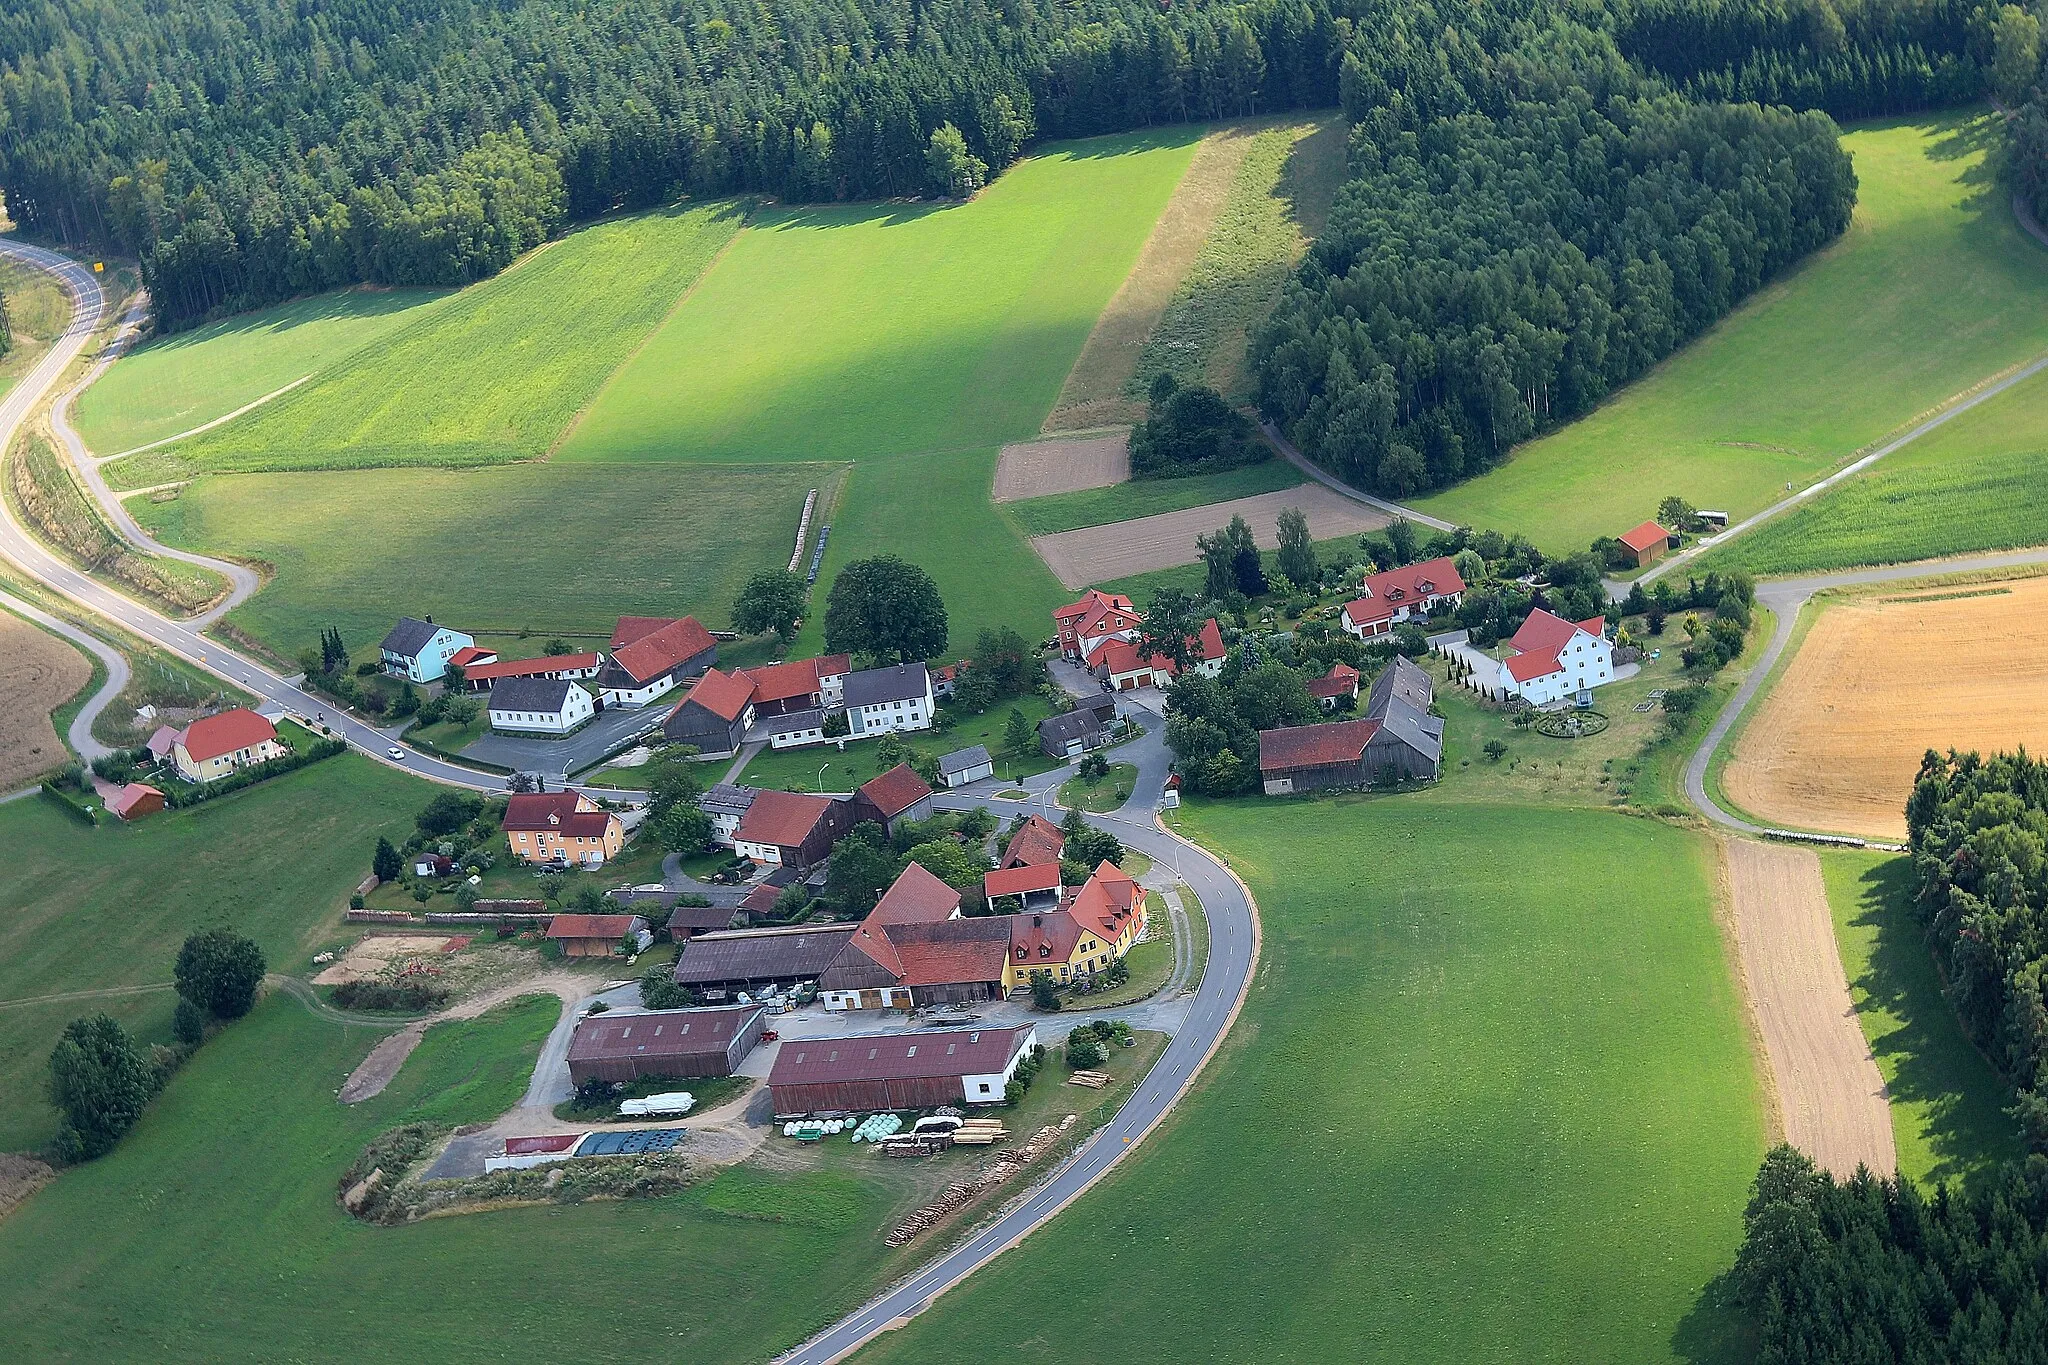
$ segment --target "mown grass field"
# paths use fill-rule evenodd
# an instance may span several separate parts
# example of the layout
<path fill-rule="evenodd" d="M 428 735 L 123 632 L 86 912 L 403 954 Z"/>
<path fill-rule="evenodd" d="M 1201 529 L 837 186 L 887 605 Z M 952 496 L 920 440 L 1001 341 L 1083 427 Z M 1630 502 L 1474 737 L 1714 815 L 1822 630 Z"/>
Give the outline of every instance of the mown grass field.
<path fill-rule="evenodd" d="M 372 470 L 206 478 L 170 502 L 130 501 L 138 521 L 170 545 L 260 558 L 277 570 L 274 579 L 228 619 L 290 659 L 331 623 L 353 651 L 376 644 L 399 614 L 429 614 L 475 633 L 533 632 L 532 650 L 558 632 L 608 635 L 618 614 L 694 614 L 723 628 L 734 593 L 751 573 L 786 566 L 807 488 L 832 488 L 844 469 L 793 464 L 743 468 L 591 468 L 549 464 L 469 470 Z"/>
<path fill-rule="evenodd" d="M 407 323 L 376 337 L 320 372 L 313 381 L 238 420 L 186 442 L 109 465 L 108 478 L 119 487 L 138 487 L 197 472 L 409 466 L 471 466 L 544 455 L 612 373 L 652 331 L 738 228 L 742 212 L 731 204 L 712 204 L 602 221 L 544 246 L 499 276 L 412 311 Z M 251 352 L 235 333 L 225 333 L 220 363 L 232 372 Z"/>
<path fill-rule="evenodd" d="M 1087 527 L 1295 487 L 1307 480 L 1286 460 L 1275 457 L 1261 463 L 1216 474 L 1177 478 L 1135 480 L 1102 488 L 1081 490 L 1006 504 L 1001 508 L 1027 537 Z"/>
<path fill-rule="evenodd" d="M 43 1097 L 49 1051 L 69 1019 L 105 1009 L 148 1041 L 168 1041 L 173 991 L 48 1001 L 42 997 L 170 983 L 173 960 L 185 935 L 199 928 L 223 923 L 257 939 L 274 970 L 305 970 L 303 958 L 337 926 L 348 892 L 366 872 L 376 836 L 400 837 L 434 789 L 356 756 L 342 756 L 190 810 L 165 812 L 132 826 L 84 827 L 42 798 L 0 806 L 0 836 L 13 852 L 0 869 L 0 960 L 0 1150 L 33 1150 L 56 1133 L 56 1116 Z"/>
<path fill-rule="evenodd" d="M 417 322 L 426 306 L 443 295 L 443 291 L 362 289 L 323 294 L 247 314 L 157 340 L 126 355 L 76 401 L 73 414 L 76 427 L 96 455 L 109 456 L 175 435 L 219 418 L 304 377 L 317 374 L 378 337 Z"/>
<path fill-rule="evenodd" d="M 1788 480 L 1799 487 L 1954 395 L 2048 349 L 2048 251 L 2026 236 L 2012 219 L 2008 192 L 1987 169 L 1986 156 L 2001 134 L 1992 113 L 1968 113 L 1859 125 L 1844 136 L 1861 186 L 1854 221 L 1844 236 L 1593 414 L 1516 452 L 1502 468 L 1416 503 L 1449 521 L 1524 533 L 1548 552 L 1575 551 L 1651 517 L 1660 498 L 1673 493 L 1740 518 L 1783 495 Z"/>
<path fill-rule="evenodd" d="M 906 452 L 958 452 L 1034 433 L 1102 306 L 1118 286 L 1191 156 L 1198 130 L 1183 127 L 1056 146 L 1015 166 L 969 203 L 860 205 L 759 213 L 690 297 L 606 388 L 560 451 L 563 460 L 680 460 L 724 463 L 779 460 L 862 459 Z"/>
<path fill-rule="evenodd" d="M 1203 804 L 1187 809 L 1185 830 L 1229 855 L 1258 898 L 1265 935 L 1260 977 L 1212 1075 L 1160 1138 L 1057 1220 L 860 1357 L 880 1361 L 986 1357 L 989 1323 L 1027 1324 L 1002 1336 L 1007 1357 L 1068 1360 L 1084 1342 L 1128 1360 L 1643 1361 L 1742 1359 L 1702 1292 L 1733 1258 L 1747 1186 L 1764 1148 L 1760 1099 L 1712 901 L 1713 855 L 1705 839 L 1656 823 L 1594 812 L 1435 803 L 1427 800 Z M 1036 1326 L 1051 1303 L 1062 1305 L 1058 1328 Z"/>
<path fill-rule="evenodd" d="M 2004 1112 L 2011 1099 L 2010 1089 L 1965 1036 L 1945 995 L 1912 901 L 1914 883 L 1909 858 L 1859 851 L 1824 851 L 1819 855 L 1838 945 L 1859 1018 L 1889 1092 L 1894 1135 L 1901 1174 L 1922 1182 L 1967 1181 L 2023 1154 L 2015 1124 Z"/>
<path fill-rule="evenodd" d="M 2041 496 L 2043 466 L 2048 460 L 2048 372 L 2042 372 L 1972 409 L 1850 480 L 1760 526 L 1701 559 L 1700 569 L 1741 567 L 1760 574 L 1779 575 L 2048 544 L 2048 501 Z"/>

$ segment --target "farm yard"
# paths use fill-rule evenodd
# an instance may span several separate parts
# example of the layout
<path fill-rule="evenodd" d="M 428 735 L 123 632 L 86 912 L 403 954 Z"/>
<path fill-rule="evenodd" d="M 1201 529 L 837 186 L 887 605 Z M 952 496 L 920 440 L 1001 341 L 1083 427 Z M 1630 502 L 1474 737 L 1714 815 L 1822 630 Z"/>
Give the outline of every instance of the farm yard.
<path fill-rule="evenodd" d="M 105 473 L 116 488 L 140 487 L 205 472 L 494 464 L 543 456 L 738 229 L 741 213 L 731 205 L 709 205 L 601 221 L 536 250 L 500 276 L 407 311 L 403 324 L 371 335 L 304 385 L 253 412 L 186 442 L 110 463 Z M 231 329 L 193 347 L 186 365 L 205 365 L 210 343 L 235 394 L 269 383 L 283 371 L 269 370 L 254 384 L 235 378 L 265 351 Z M 170 397 L 145 385 L 106 405 L 99 421 L 139 425 L 146 419 L 130 409 Z"/>
<path fill-rule="evenodd" d="M 1743 568 L 1757 574 L 1782 575 L 1876 564 L 1900 563 L 1978 551 L 2011 549 L 2048 543 L 2048 504 L 2039 496 L 2041 468 L 2048 459 L 2048 372 L 2043 372 L 1984 402 L 1860 474 L 1701 557 L 1699 570 Z"/>
<path fill-rule="evenodd" d="M 1076 589 L 1199 560 L 1195 538 L 1226 525 L 1234 516 L 1243 516 L 1262 544 L 1277 544 L 1277 519 L 1283 510 L 1295 507 L 1306 514 L 1312 536 L 1321 541 L 1377 530 L 1392 521 L 1387 515 L 1316 483 L 1299 487 L 1123 521 L 1033 537 L 1031 544 L 1064 587 Z"/>
<path fill-rule="evenodd" d="M 11 791 L 68 761 L 71 756 L 53 726 L 51 713 L 78 694 L 94 676 L 94 664 L 85 654 L 59 637 L 10 614 L 0 612 L 0 790 Z"/>
<path fill-rule="evenodd" d="M 1416 502 L 1418 509 L 1459 523 L 1525 534 L 1547 552 L 1571 552 L 1641 521 L 1667 493 L 1741 518 L 1783 495 L 1787 483 L 1802 486 L 1947 400 L 2012 366 L 2048 351 L 2048 249 L 2025 235 L 2011 215 L 2007 194 L 1983 168 L 1997 136 L 1995 113 L 1971 112 L 1854 125 L 1843 136 L 1860 185 L 1854 221 L 1846 234 L 1586 418 L 1518 450 L 1497 470 Z M 1629 478 L 1611 477 L 1616 451 L 1627 451 Z"/>
<path fill-rule="evenodd" d="M 1803 643 L 1744 727 L 1721 774 L 1722 789 L 1740 808 L 1769 823 L 1895 840 L 1905 836 L 1903 808 L 1922 754 L 1929 748 L 1991 751 L 2023 744 L 2036 751 L 2048 746 L 2048 576 L 2003 582 L 1900 588 L 1818 599 Z"/>
<path fill-rule="evenodd" d="M 978 1355 L 988 1322 L 1029 1322 L 1037 1304 L 1066 1304 L 1061 1332 L 1010 1334 L 1003 1349 L 1023 1360 L 1071 1358 L 1075 1341 L 1116 1340 L 1118 1357 L 1141 1361 L 1322 1357 L 1393 1361 L 1742 1360 L 1706 1290 L 1733 1256 L 1748 1186 L 1765 1141 L 1762 1101 L 1713 904 L 1712 844 L 1670 826 L 1595 812 L 1447 803 L 1424 799 L 1319 801 L 1309 821 L 1296 804 L 1203 803 L 1183 809 L 1183 832 L 1228 854 L 1259 901 L 1265 937 L 1259 979 L 1208 1080 L 1144 1153 L 1038 1233 L 860 1356 L 878 1362 Z M 1357 858 L 1359 848 L 1394 850 L 1396 858 Z M 1108 1272 L 1119 1292 L 1096 1292 Z"/>

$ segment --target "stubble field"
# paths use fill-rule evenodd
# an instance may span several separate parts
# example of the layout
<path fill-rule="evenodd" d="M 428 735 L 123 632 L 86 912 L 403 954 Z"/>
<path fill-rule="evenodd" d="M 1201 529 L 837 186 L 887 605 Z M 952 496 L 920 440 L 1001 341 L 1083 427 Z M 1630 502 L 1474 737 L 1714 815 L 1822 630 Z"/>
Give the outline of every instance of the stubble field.
<path fill-rule="evenodd" d="M 10 791 L 60 765 L 70 757 L 53 726 L 51 712 L 78 693 L 93 676 L 93 667 L 84 654 L 63 640 L 11 614 L 0 612 L 0 791 Z"/>
<path fill-rule="evenodd" d="M 1795 656 L 1742 733 L 1721 777 L 1723 789 L 1740 807 L 1771 823 L 1896 840 L 1905 836 L 1903 807 L 1923 753 L 1929 748 L 1992 751 L 2024 744 L 2037 752 L 2048 746 L 2048 577 L 2003 583 L 1866 594 L 1824 604 Z"/>

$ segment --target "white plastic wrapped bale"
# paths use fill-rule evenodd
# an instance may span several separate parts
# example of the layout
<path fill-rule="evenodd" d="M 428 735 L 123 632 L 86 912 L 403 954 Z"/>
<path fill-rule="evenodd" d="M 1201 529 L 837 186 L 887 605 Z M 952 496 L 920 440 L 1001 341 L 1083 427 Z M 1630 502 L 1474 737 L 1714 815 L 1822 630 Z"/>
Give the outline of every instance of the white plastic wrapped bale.
<path fill-rule="evenodd" d="M 694 1105 L 694 1098 L 691 1092 L 669 1092 L 651 1096 L 623 1101 L 618 1109 L 621 1114 L 637 1116 L 654 1115 L 687 1114 Z"/>

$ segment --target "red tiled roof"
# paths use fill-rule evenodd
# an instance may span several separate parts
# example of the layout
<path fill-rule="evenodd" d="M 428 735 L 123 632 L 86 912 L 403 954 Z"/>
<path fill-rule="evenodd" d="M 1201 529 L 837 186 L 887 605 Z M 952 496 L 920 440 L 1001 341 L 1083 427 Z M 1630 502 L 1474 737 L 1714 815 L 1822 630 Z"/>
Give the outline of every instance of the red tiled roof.
<path fill-rule="evenodd" d="M 1082 887 L 1077 890 L 1066 908 L 1081 926 L 1112 942 L 1121 935 L 1124 927 L 1132 921 L 1143 899 L 1143 891 L 1130 876 L 1114 864 L 1103 860 Z"/>
<path fill-rule="evenodd" d="M 726 674 L 712 667 L 696 682 L 678 705 L 677 709 L 694 702 L 721 719 L 730 722 L 738 718 L 755 695 L 754 685 L 748 674 L 741 672 Z"/>
<path fill-rule="evenodd" d="M 1508 643 L 1513 649 L 1526 653 L 1548 653 L 1554 655 L 1570 641 L 1576 629 L 1573 624 L 1541 608 L 1534 608 Z"/>
<path fill-rule="evenodd" d="M 1077 635 L 1083 637 L 1109 632 L 1116 632 L 1136 629 L 1142 625 L 1143 616 L 1130 608 L 1104 605 L 1081 619 L 1076 629 Z"/>
<path fill-rule="evenodd" d="M 1450 557 L 1440 557 L 1368 576 L 1364 579 L 1360 597 L 1344 606 L 1345 615 L 1355 624 L 1387 619 L 1403 606 L 1411 606 L 1429 598 L 1463 592 L 1466 586 Z"/>
<path fill-rule="evenodd" d="M 144 797 L 153 795 L 161 801 L 164 795 L 162 791 L 150 785 L 141 783 L 129 783 L 107 800 L 108 809 L 124 820 Z"/>
<path fill-rule="evenodd" d="M 190 759 L 197 763 L 276 739 L 276 730 L 270 721 L 245 708 L 237 708 L 194 721 L 184 731 L 182 742 Z"/>
<path fill-rule="evenodd" d="M 638 682 L 651 680 L 715 646 L 713 636 L 693 617 L 684 617 L 631 640 L 628 644 L 614 648 L 613 662 Z"/>
<path fill-rule="evenodd" d="M 592 652 L 523 659 L 507 660 L 478 664 L 465 670 L 466 680 L 489 681 L 519 677 L 535 677 L 561 671 L 595 669 L 599 662 L 599 655 Z"/>
<path fill-rule="evenodd" d="M 1005 940 L 993 938 L 912 940 L 894 944 L 901 963 L 900 983 L 912 987 L 998 981 L 1003 976 L 1007 951 Z"/>
<path fill-rule="evenodd" d="M 1506 669 L 1517 681 L 1525 683 L 1534 679 L 1562 671 L 1562 664 L 1555 649 L 1539 649 L 1512 655 L 1505 662 Z"/>
<path fill-rule="evenodd" d="M 1261 772 L 1270 772 L 1359 762 L 1365 746 L 1379 730 L 1379 722 L 1371 720 L 1348 721 L 1261 731 L 1259 735 Z"/>
<path fill-rule="evenodd" d="M 628 932 L 637 916 L 626 914 L 594 915 L 585 914 L 558 914 L 551 918 L 545 938 L 596 938 L 618 940 Z"/>
<path fill-rule="evenodd" d="M 1191 639 L 1196 646 L 1195 659 L 1205 662 L 1222 659 L 1225 655 L 1225 647 L 1221 637 L 1219 623 L 1211 616 Z"/>
<path fill-rule="evenodd" d="M 1618 537 L 1622 543 L 1638 553 L 1668 544 L 1669 531 L 1653 520 L 1644 523 Z"/>
<path fill-rule="evenodd" d="M 570 791 L 551 793 L 521 793 L 510 796 L 502 827 L 507 832 L 535 831 L 552 831 L 567 837 L 603 838 L 614 818 L 610 813 L 600 810 L 577 793 Z"/>
<path fill-rule="evenodd" d="M 1328 674 L 1307 684 L 1307 689 L 1312 696 L 1319 698 L 1332 698 L 1344 695 L 1355 695 L 1360 678 L 1358 671 L 1341 662 L 1334 665 Z"/>
<path fill-rule="evenodd" d="M 1177 670 L 1170 659 L 1160 654 L 1142 655 L 1137 643 L 1117 638 L 1110 638 L 1098 646 L 1087 662 L 1093 666 L 1106 668 L 1111 677 L 1124 676 L 1148 670 L 1174 675 Z"/>
<path fill-rule="evenodd" d="M 933 794 L 933 789 L 907 764 L 901 763 L 858 787 L 859 793 L 880 810 L 886 819 L 892 819 Z"/>
<path fill-rule="evenodd" d="M 735 676 L 744 676 L 752 681 L 754 699 L 762 704 L 818 693 L 821 687 L 818 659 L 805 659 L 767 665 L 739 671 Z"/>
<path fill-rule="evenodd" d="M 1058 862 L 1064 847 L 1064 834 L 1058 826 L 1040 816 L 1031 815 L 1015 831 L 1004 849 L 1004 866 L 1029 865 Z"/>
<path fill-rule="evenodd" d="M 473 664 L 490 662 L 496 659 L 496 651 L 471 645 L 460 649 L 450 656 L 448 663 L 466 670 Z"/>
<path fill-rule="evenodd" d="M 1001 1073 L 1032 1031 L 1029 1025 L 1014 1027 L 791 1040 L 780 1049 L 768 1079 L 771 1086 L 782 1086 L 885 1079 L 907 1079 Z"/>
<path fill-rule="evenodd" d="M 1060 867 L 1057 860 L 1000 869 L 986 874 L 984 880 L 984 894 L 991 899 L 1001 896 L 1014 896 L 1036 891 L 1057 891 L 1060 885 Z"/>
<path fill-rule="evenodd" d="M 1015 963 L 1027 976 L 1031 971 L 1049 969 L 1053 964 L 1070 962 L 1082 931 L 1081 922 L 1065 909 L 1006 916 L 1011 924 L 1010 952 Z"/>
<path fill-rule="evenodd" d="M 620 616 L 610 642 L 611 649 L 616 650 L 645 636 L 674 623 L 675 618 L 667 618 L 643 616 Z"/>
<path fill-rule="evenodd" d="M 793 847 L 802 844 L 828 812 L 831 802 L 825 797 L 763 788 L 759 791 L 735 830 L 734 840 L 783 847 Z"/>
<path fill-rule="evenodd" d="M 1105 606 L 1131 612 L 1135 609 L 1130 598 L 1121 594 L 1108 594 L 1091 588 L 1082 598 L 1053 612 L 1055 622 L 1070 618 L 1087 616 Z"/>
<path fill-rule="evenodd" d="M 941 921 L 951 918 L 960 907 L 962 895 L 921 865 L 909 863 L 866 918 L 866 923 L 883 925 Z"/>

